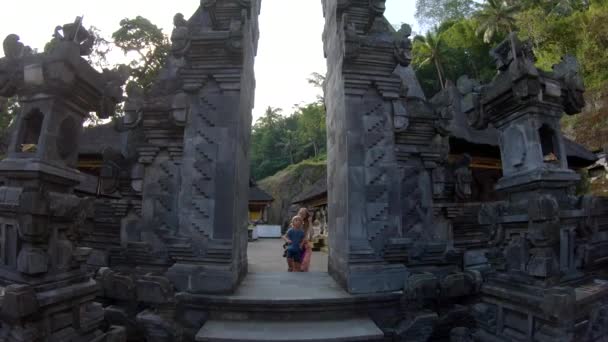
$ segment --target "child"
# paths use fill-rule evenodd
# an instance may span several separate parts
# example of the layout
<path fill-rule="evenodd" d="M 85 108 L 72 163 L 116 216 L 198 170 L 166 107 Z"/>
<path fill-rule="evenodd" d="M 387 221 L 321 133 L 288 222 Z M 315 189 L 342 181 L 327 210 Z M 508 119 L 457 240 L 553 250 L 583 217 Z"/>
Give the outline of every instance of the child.
<path fill-rule="evenodd" d="M 291 227 L 282 238 L 289 244 L 287 250 L 288 272 L 300 272 L 302 258 L 303 246 L 305 242 L 305 233 L 302 228 L 303 222 L 302 218 L 300 216 L 296 216 L 292 218 Z"/>

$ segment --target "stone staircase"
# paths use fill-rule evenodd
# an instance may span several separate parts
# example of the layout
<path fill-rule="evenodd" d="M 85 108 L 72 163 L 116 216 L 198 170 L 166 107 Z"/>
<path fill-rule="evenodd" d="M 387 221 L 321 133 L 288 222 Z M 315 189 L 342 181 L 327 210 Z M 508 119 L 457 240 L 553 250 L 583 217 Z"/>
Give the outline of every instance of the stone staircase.
<path fill-rule="evenodd" d="M 401 292 L 354 296 L 347 293 L 326 273 L 317 272 L 305 273 L 252 273 L 247 276 L 235 294 L 227 296 L 211 295 L 197 295 L 181 293 L 176 296 L 180 307 L 205 311 L 209 317 L 204 324 L 195 331 L 185 332 L 199 342 L 267 341 L 386 341 L 390 332 L 383 331 L 380 326 L 399 314 Z"/>

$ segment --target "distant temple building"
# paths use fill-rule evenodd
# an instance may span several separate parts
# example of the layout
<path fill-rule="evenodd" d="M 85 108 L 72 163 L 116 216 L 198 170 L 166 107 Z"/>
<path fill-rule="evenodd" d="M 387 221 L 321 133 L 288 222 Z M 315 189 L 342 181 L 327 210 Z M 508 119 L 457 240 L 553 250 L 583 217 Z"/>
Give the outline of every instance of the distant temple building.
<path fill-rule="evenodd" d="M 249 196 L 249 201 L 248 205 L 249 211 L 249 219 L 250 223 L 256 224 L 263 223 L 268 223 L 268 210 L 271 204 L 274 200 L 274 198 L 266 192 L 258 187 L 256 183 L 252 180 L 250 181 Z"/>

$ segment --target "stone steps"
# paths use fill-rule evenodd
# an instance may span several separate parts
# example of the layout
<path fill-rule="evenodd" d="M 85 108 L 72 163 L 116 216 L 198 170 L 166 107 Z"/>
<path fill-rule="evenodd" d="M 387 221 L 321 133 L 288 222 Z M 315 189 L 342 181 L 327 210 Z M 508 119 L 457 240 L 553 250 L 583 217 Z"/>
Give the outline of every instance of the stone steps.
<path fill-rule="evenodd" d="M 196 342 L 234 342 L 239 341 L 250 342 L 290 342 L 305 341 L 309 342 L 324 341 L 330 342 L 373 341 L 383 341 L 385 335 L 370 318 L 351 318 L 353 319 L 335 320 L 300 321 L 245 321 L 211 320 L 206 322 L 196 335 Z"/>
<path fill-rule="evenodd" d="M 180 293 L 176 295 L 178 305 L 185 310 L 193 310 L 205 312 L 206 322 L 201 326 L 196 326 L 185 332 L 189 336 L 196 337 L 197 341 L 346 341 L 383 341 L 385 334 L 376 324 L 382 324 L 401 314 L 400 310 L 402 293 L 398 292 L 358 295 L 352 295 L 346 292 L 326 273 L 319 272 L 299 273 L 252 273 L 245 278 L 235 293 L 230 295 L 213 295 Z"/>

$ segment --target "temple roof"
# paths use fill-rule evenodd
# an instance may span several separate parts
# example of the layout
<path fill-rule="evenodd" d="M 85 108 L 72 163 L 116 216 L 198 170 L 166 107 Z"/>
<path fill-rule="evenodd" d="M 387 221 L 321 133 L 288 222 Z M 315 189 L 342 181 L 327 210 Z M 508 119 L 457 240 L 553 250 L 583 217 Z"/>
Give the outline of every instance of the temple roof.
<path fill-rule="evenodd" d="M 249 193 L 249 201 L 252 202 L 270 202 L 274 201 L 274 198 L 269 194 L 254 184 L 252 186 L 250 182 Z"/>

